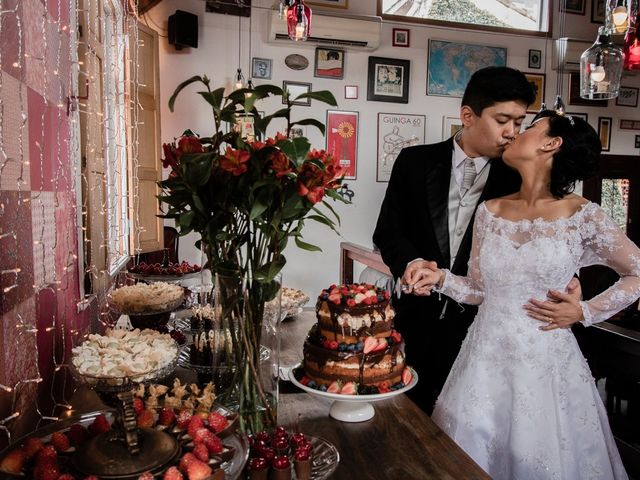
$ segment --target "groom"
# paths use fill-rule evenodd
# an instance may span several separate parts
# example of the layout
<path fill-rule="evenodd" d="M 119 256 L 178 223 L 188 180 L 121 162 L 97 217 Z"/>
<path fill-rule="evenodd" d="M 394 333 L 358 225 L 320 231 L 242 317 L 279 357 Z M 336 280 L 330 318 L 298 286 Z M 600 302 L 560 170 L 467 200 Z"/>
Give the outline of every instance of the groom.
<path fill-rule="evenodd" d="M 411 272 L 427 260 L 436 261 L 439 268 L 448 268 L 455 274 L 466 275 L 470 251 L 473 221 L 477 205 L 482 201 L 512 193 L 519 189 L 520 177 L 500 160 L 505 146 L 518 134 L 528 106 L 534 101 L 535 96 L 531 85 L 520 71 L 506 67 L 487 67 L 474 73 L 465 89 L 460 112 L 463 129 L 445 142 L 402 149 L 395 162 L 373 236 L 373 242 L 380 250 L 385 263 L 402 284 L 409 284 Z M 397 312 L 395 325 L 405 338 L 407 362 L 419 373 L 419 383 L 407 394 L 424 410 L 430 414 L 468 329 L 477 311 L 476 307 L 461 305 L 438 295 L 419 297 L 405 293 L 393 301 Z"/>

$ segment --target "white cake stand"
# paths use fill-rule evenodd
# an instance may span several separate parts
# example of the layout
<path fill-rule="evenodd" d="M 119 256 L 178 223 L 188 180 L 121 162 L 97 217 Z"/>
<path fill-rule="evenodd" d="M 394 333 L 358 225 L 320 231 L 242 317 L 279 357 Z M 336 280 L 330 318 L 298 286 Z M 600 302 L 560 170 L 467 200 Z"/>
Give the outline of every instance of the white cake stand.
<path fill-rule="evenodd" d="M 371 419 L 375 415 L 375 411 L 371 403 L 389 399 L 395 396 L 406 392 L 415 386 L 418 381 L 418 375 L 412 368 L 413 377 L 411 383 L 400 389 L 384 393 L 374 394 L 352 395 L 324 392 L 301 384 L 294 376 L 294 371 L 301 366 L 297 365 L 289 370 L 289 379 L 292 383 L 306 392 L 320 397 L 334 400 L 330 408 L 329 415 L 334 419 L 345 422 L 362 422 Z"/>

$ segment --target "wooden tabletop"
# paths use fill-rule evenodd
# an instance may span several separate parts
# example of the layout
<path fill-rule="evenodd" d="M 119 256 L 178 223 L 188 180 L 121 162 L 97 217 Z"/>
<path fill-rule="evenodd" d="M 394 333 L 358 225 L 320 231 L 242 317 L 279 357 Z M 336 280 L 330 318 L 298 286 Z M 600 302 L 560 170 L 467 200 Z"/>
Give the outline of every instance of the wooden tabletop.
<path fill-rule="evenodd" d="M 466 479 L 491 479 L 488 475 L 411 401 L 404 393 L 387 400 L 373 403 L 376 415 L 370 420 L 358 423 L 341 422 L 329 417 L 330 400 L 305 393 L 286 381 L 282 386 L 279 397 L 278 412 L 279 423 L 288 426 L 297 426 L 305 433 L 324 438 L 336 446 L 340 454 L 340 463 L 331 480 L 348 480 L 441 479 L 459 480 Z M 280 367 L 291 367 L 302 360 L 302 345 L 306 334 L 315 321 L 315 314 L 311 311 L 305 311 L 299 315 L 282 323 Z"/>

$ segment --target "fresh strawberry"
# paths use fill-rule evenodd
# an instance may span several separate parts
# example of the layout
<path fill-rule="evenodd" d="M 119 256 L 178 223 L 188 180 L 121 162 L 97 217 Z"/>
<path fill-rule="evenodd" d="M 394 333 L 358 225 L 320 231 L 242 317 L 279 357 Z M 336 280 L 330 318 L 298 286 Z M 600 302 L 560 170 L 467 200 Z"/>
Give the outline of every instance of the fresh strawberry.
<path fill-rule="evenodd" d="M 341 301 L 341 296 L 338 292 L 337 294 L 333 294 L 329 295 L 328 300 L 333 303 L 337 305 L 339 305 Z"/>
<path fill-rule="evenodd" d="M 366 289 L 365 296 L 368 297 L 377 297 L 377 295 L 376 291 L 372 289 L 368 289 L 367 291 Z"/>
<path fill-rule="evenodd" d="M 355 300 L 352 298 L 348 298 L 346 302 L 348 307 L 354 307 L 356 304 Z"/>
<path fill-rule="evenodd" d="M 381 338 L 379 339 L 378 339 L 376 347 L 372 351 L 374 352 L 381 351 L 385 350 L 388 346 L 388 342 L 387 342 L 386 338 Z"/>
<path fill-rule="evenodd" d="M 73 475 L 69 474 L 62 474 L 56 479 L 59 480 L 75 480 L 75 478 Z"/>
<path fill-rule="evenodd" d="M 165 408 L 160 411 L 159 415 L 158 424 L 165 426 L 169 426 L 173 424 L 176 418 L 175 411 L 171 408 Z"/>
<path fill-rule="evenodd" d="M 300 379 L 300 383 L 305 386 L 312 380 L 307 376 L 305 375 Z"/>
<path fill-rule="evenodd" d="M 58 456 L 55 448 L 51 445 L 47 445 L 41 449 L 38 453 L 36 457 L 36 465 L 51 464 L 56 464 Z"/>
<path fill-rule="evenodd" d="M 386 393 L 390 391 L 391 391 L 389 382 L 388 381 L 384 381 L 378 385 L 379 392 L 382 393 Z"/>
<path fill-rule="evenodd" d="M 97 435 L 108 431 L 112 428 L 107 419 L 104 415 L 98 415 L 89 427 L 89 432 L 93 435 Z"/>
<path fill-rule="evenodd" d="M 329 349 L 332 350 L 337 350 L 339 345 L 337 341 L 336 340 L 333 340 L 329 341 Z"/>
<path fill-rule="evenodd" d="M 340 392 L 342 394 L 351 395 L 355 395 L 357 392 L 357 386 L 355 382 L 346 382 L 348 383 L 344 384 Z"/>
<path fill-rule="evenodd" d="M 183 480 L 183 476 L 180 472 L 177 467 L 173 466 L 174 467 L 171 467 L 164 473 L 163 480 Z"/>
<path fill-rule="evenodd" d="M 333 381 L 329 386 L 327 389 L 327 393 L 340 393 L 342 387 L 338 381 Z"/>
<path fill-rule="evenodd" d="M 364 294 L 360 293 L 357 293 L 354 300 L 358 304 L 363 302 L 365 298 L 366 298 Z"/>
<path fill-rule="evenodd" d="M 181 410 L 183 411 L 180 411 L 177 417 L 177 426 L 181 429 L 183 430 L 188 429 L 187 428 L 192 417 L 192 413 L 190 411 L 186 410 Z"/>
<path fill-rule="evenodd" d="M 139 476 L 137 480 L 154 480 L 154 475 L 149 472 L 145 472 Z"/>
<path fill-rule="evenodd" d="M 405 367 L 405 368 L 402 373 L 402 380 L 405 385 L 409 385 L 413 379 L 413 375 L 412 371 L 409 367 Z"/>
<path fill-rule="evenodd" d="M 210 430 L 205 427 L 203 427 L 198 429 L 194 432 L 192 437 L 195 444 L 203 443 L 209 438 L 214 436 L 214 435 Z"/>
<path fill-rule="evenodd" d="M 89 433 L 87 429 L 83 426 L 79 424 L 73 424 L 70 428 L 67 434 L 70 441 L 72 445 L 77 446 L 85 442 L 88 437 L 89 437 Z"/>
<path fill-rule="evenodd" d="M 198 416 L 192 416 L 187 429 L 188 433 L 191 437 L 195 439 L 195 436 L 197 431 L 205 426 L 202 418 Z"/>
<path fill-rule="evenodd" d="M 397 344 L 401 342 L 402 338 L 401 333 L 395 330 L 391 333 L 391 338 L 393 338 L 394 342 Z"/>
<path fill-rule="evenodd" d="M 137 420 L 137 426 L 140 428 L 152 428 L 155 423 L 155 415 L 154 411 L 149 409 L 145 409 L 138 415 Z"/>
<path fill-rule="evenodd" d="M 137 416 L 138 415 L 145 409 L 144 401 L 141 398 L 137 397 L 133 399 L 133 408 Z"/>
<path fill-rule="evenodd" d="M 209 414 L 208 419 L 209 427 L 218 433 L 225 429 L 228 425 L 228 421 L 226 417 L 221 414 L 217 412 L 213 412 Z"/>
<path fill-rule="evenodd" d="M 99 480 L 98 477 L 97 477 L 93 475 L 90 475 L 86 477 L 82 480 Z"/>
<path fill-rule="evenodd" d="M 57 480 L 60 475 L 60 472 L 57 464 L 53 463 L 38 464 L 34 470 L 34 475 L 36 480 Z"/>
<path fill-rule="evenodd" d="M 25 441 L 23 448 L 26 458 L 29 459 L 33 458 L 44 446 L 44 442 L 40 438 L 36 437 L 31 437 Z"/>
<path fill-rule="evenodd" d="M 215 435 L 212 435 L 205 438 L 204 443 L 208 450 L 210 454 L 218 454 L 223 451 L 224 447 L 220 438 Z"/>
<path fill-rule="evenodd" d="M 187 453 L 180 459 L 179 466 L 180 471 L 185 474 L 187 473 L 188 466 L 192 464 L 194 462 L 199 461 L 191 452 Z"/>
<path fill-rule="evenodd" d="M 375 337 L 370 336 L 365 339 L 364 344 L 364 353 L 366 354 L 373 351 L 377 348 L 378 344 L 378 341 L 376 337 Z"/>
<path fill-rule="evenodd" d="M 23 465 L 27 458 L 25 452 L 21 447 L 10 452 L 4 457 L 0 463 L 0 469 L 5 471 L 9 473 L 18 474 L 22 472 Z"/>
<path fill-rule="evenodd" d="M 206 464 L 198 460 L 195 460 L 188 466 L 187 471 L 187 475 L 189 480 L 204 480 L 208 478 L 212 473 L 212 469 Z"/>
<path fill-rule="evenodd" d="M 201 443 L 196 445 L 193 451 L 194 456 L 198 459 L 203 462 L 208 463 L 209 459 L 209 452 L 205 444 Z"/>
<path fill-rule="evenodd" d="M 52 434 L 50 442 L 58 452 L 63 452 L 67 451 L 70 447 L 70 442 L 67 436 L 62 432 L 56 432 Z"/>

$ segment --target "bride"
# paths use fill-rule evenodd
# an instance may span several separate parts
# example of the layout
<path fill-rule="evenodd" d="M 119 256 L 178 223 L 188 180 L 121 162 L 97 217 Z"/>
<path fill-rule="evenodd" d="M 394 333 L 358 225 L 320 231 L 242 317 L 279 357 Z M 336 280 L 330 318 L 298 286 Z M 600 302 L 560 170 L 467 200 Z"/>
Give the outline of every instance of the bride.
<path fill-rule="evenodd" d="M 426 261 L 409 279 L 415 294 L 428 295 L 432 290 L 446 295 L 461 303 L 481 305 L 435 407 L 432 419 L 449 435 L 494 479 L 628 479 L 615 444 L 604 408 L 589 369 L 568 326 L 579 321 L 588 326 L 605 320 L 640 297 L 640 250 L 629 240 L 599 206 L 571 192 L 576 181 L 586 179 L 596 171 L 601 145 L 595 132 L 584 120 L 547 109 L 536 116 L 531 126 L 514 140 L 502 155 L 505 162 L 520 173 L 523 183 L 518 193 L 481 204 L 477 210 L 468 277 L 457 276 Z M 601 263 L 615 269 L 621 278 L 616 284 L 590 301 L 580 301 L 561 291 L 580 267 Z"/>

